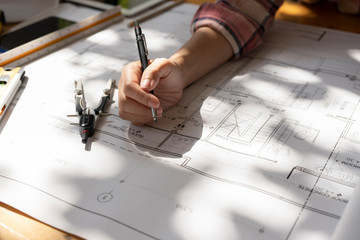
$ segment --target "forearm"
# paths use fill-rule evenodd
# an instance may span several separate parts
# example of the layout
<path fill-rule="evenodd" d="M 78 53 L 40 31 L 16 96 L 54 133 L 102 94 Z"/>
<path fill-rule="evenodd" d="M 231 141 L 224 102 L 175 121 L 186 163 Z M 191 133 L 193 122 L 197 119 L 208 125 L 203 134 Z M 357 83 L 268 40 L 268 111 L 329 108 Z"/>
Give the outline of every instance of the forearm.
<path fill-rule="evenodd" d="M 275 12 L 284 0 L 245 0 L 241 1 L 235 0 L 223 0 L 216 3 L 206 3 L 201 6 L 195 15 L 193 21 L 192 28 L 194 32 L 190 40 L 176 53 L 169 59 L 180 66 L 184 81 L 184 86 L 188 85 L 231 58 L 239 58 L 257 48 L 261 43 L 262 37 L 272 25 Z"/>
<path fill-rule="evenodd" d="M 183 76 L 184 86 L 185 87 L 195 81 L 222 64 L 231 58 L 233 54 L 233 51 L 228 41 L 223 36 L 223 35 L 212 29 L 207 27 L 202 27 L 197 30 L 183 47 L 168 59 L 179 66 Z"/>
<path fill-rule="evenodd" d="M 219 0 L 215 3 L 207 2 L 202 4 L 194 16 L 192 24 L 192 29 L 194 31 L 205 26 L 213 29 L 222 34 L 227 39 L 233 50 L 233 54 L 235 59 L 239 58 L 251 52 L 261 44 L 263 35 L 270 29 L 273 24 L 274 16 L 277 10 L 283 2 L 284 0 Z"/>

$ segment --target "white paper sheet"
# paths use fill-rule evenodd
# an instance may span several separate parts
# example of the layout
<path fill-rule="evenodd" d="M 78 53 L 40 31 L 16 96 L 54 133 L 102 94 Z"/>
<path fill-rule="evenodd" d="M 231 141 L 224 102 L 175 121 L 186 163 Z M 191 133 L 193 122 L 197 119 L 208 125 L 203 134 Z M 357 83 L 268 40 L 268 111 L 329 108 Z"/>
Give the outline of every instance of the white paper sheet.
<path fill-rule="evenodd" d="M 89 151 L 85 150 L 76 127 L 69 124 L 78 120 L 65 115 L 74 113 L 74 80 L 83 80 L 88 106 L 95 106 L 101 95 L 101 91 L 109 78 L 119 79 L 122 65 L 138 59 L 133 29 L 129 29 L 123 22 L 47 56 L 26 66 L 28 80 L 19 96 L 19 100 L 0 136 L 1 155 L 0 162 L 0 200 L 17 208 L 46 223 L 88 239 L 282 239 L 330 239 L 359 179 L 360 69 L 360 37 L 357 35 L 277 21 L 273 30 L 266 36 L 263 46 L 249 57 L 228 63 L 185 90 L 184 97 L 178 105 L 166 112 L 159 122 L 140 127 L 119 119 L 116 98 L 109 111 L 113 114 L 100 120 Z M 189 23 L 198 6 L 184 4 L 141 25 L 146 36 L 150 58 L 171 56 L 190 36 Z"/>
<path fill-rule="evenodd" d="M 360 234 L 360 230 L 358 226 L 360 213 L 359 200 L 360 202 L 360 186 L 358 183 L 351 198 L 346 208 L 341 217 L 341 220 L 337 226 L 331 239 L 334 240 L 352 239 L 356 239 L 359 238 Z"/>

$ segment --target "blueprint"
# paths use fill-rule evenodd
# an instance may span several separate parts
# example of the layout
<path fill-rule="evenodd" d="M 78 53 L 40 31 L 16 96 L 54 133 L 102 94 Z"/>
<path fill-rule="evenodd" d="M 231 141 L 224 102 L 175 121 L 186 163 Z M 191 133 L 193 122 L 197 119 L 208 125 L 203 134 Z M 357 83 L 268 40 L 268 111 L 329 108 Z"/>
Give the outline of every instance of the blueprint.
<path fill-rule="evenodd" d="M 25 66 L 28 79 L 23 86 L 13 111 L 8 114 L 0 136 L 1 155 L 0 162 L 0 200 L 48 224 L 88 239 L 229 239 L 264 240 L 287 239 L 295 240 L 312 239 L 321 240 L 330 239 L 352 195 L 360 176 L 360 35 L 277 21 L 259 49 L 238 61 L 230 61 L 187 88 L 181 101 L 165 113 L 158 123 L 136 126 L 118 117 L 117 90 L 108 111 L 110 115 L 101 118 L 90 144 L 86 148 L 81 142 L 77 126 L 71 125 L 78 118 L 68 118 L 67 114 L 74 114 L 74 80 L 82 80 L 88 105 L 96 105 L 102 90 L 109 78 L 119 79 L 123 65 L 138 59 L 134 33 L 124 21 Z M 169 57 L 190 37 L 190 21 L 198 6 L 184 4 L 140 25 L 146 36 L 150 58 Z"/>

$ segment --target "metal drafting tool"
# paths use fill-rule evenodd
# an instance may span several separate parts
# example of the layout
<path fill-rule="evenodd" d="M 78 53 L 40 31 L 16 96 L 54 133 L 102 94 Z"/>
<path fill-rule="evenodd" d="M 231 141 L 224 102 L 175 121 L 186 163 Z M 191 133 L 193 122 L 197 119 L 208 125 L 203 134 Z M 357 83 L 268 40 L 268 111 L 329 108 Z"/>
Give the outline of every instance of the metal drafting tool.
<path fill-rule="evenodd" d="M 79 121 L 77 124 L 71 124 L 79 126 L 79 131 L 82 141 L 82 143 L 87 144 L 88 138 L 93 136 L 98 118 L 105 115 L 104 110 L 108 102 L 112 97 L 115 86 L 115 79 L 109 79 L 107 83 L 105 88 L 103 89 L 103 93 L 100 100 L 98 104 L 95 108 L 90 108 L 86 106 L 86 102 L 85 100 L 83 86 L 81 81 L 75 81 L 75 103 L 76 115 L 68 115 L 68 117 L 78 117 Z"/>

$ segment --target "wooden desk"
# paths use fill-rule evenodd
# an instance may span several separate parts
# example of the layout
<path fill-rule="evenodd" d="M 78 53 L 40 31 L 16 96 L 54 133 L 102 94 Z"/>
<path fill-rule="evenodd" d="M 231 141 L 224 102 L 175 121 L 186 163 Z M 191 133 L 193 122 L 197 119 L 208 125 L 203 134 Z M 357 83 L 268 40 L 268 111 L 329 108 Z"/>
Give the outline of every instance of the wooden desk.
<path fill-rule="evenodd" d="M 329 1 L 324 0 L 316 4 L 312 5 L 308 5 L 300 4 L 296 2 L 285 2 L 279 10 L 276 15 L 276 19 L 279 19 L 303 24 L 310 25 L 351 32 L 360 33 L 360 15 L 349 15 L 338 13 L 336 3 Z"/>
<path fill-rule="evenodd" d="M 276 14 L 276 18 L 282 20 L 334 29 L 358 33 L 360 33 L 360 16 L 351 16 L 338 13 L 335 4 L 328 1 L 323 1 L 323 2 L 310 6 L 304 5 L 294 2 L 285 2 Z M 62 231 L 40 222 L 21 212 L 7 205 L 0 203 L 0 240 L 19 240 L 30 239 L 45 240 L 49 239 L 54 240 L 80 240 L 81 238 Z M 202 0 L 188 0 L 185 2 L 200 4 L 206 1 Z"/>

